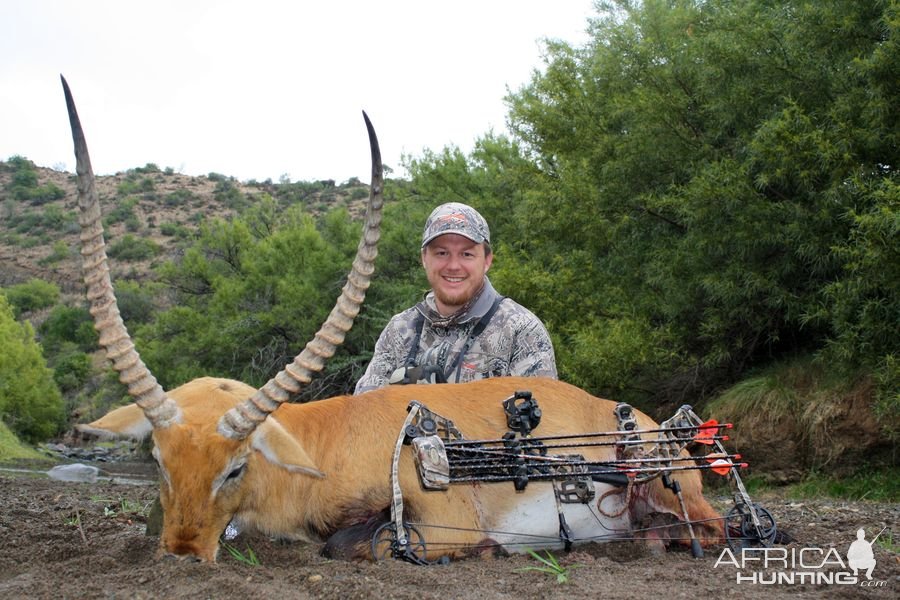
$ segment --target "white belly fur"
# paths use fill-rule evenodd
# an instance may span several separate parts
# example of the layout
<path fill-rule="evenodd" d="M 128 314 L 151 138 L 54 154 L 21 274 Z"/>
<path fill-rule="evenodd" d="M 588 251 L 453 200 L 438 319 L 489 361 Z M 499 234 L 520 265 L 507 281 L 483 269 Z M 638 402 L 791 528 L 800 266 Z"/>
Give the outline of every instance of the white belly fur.
<path fill-rule="evenodd" d="M 482 523 L 488 535 L 510 552 L 525 552 L 530 549 L 559 548 L 564 544 L 559 535 L 560 525 L 557 507 L 551 483 L 547 482 L 531 482 L 523 492 L 516 492 L 510 488 L 509 509 L 493 518 L 488 518 Z M 617 518 L 611 518 L 600 513 L 597 509 L 597 500 L 612 487 L 598 482 L 595 486 L 595 498 L 587 503 L 562 503 L 563 513 L 575 543 L 600 542 L 612 539 L 619 539 L 630 536 L 630 524 L 627 512 Z M 613 494 L 602 501 L 604 510 L 613 514 L 621 510 L 620 495 Z"/>

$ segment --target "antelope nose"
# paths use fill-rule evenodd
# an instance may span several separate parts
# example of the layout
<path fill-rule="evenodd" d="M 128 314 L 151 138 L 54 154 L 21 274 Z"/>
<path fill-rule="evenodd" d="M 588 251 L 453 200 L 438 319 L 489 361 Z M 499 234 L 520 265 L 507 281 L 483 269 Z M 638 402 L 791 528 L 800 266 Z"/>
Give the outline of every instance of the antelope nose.
<path fill-rule="evenodd" d="M 198 556 L 190 554 L 183 555 L 179 555 L 169 552 L 168 552 L 163 555 L 163 559 L 170 561 L 177 560 L 192 563 L 204 562 L 202 558 Z"/>

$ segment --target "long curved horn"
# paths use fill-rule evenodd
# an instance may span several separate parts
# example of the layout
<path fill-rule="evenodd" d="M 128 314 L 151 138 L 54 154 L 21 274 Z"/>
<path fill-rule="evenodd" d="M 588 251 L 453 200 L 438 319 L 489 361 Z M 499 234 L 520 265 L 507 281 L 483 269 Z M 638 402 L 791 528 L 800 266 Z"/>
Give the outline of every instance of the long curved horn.
<path fill-rule="evenodd" d="M 78 200 L 80 211 L 82 269 L 91 313 L 100 336 L 99 340 L 120 379 L 154 428 L 165 428 L 180 420 L 180 412 L 175 402 L 168 398 L 160 385 L 140 358 L 122 321 L 109 274 L 101 216 L 95 183 L 85 138 L 70 90 L 65 78 L 61 76 L 74 143 L 78 181 Z"/>
<path fill-rule="evenodd" d="M 334 307 L 325 322 L 315 336 L 295 359 L 247 400 L 227 412 L 220 420 L 218 430 L 221 435 L 236 439 L 244 439 L 293 393 L 297 393 L 303 385 L 309 383 L 313 374 L 323 370 L 325 360 L 332 356 L 337 346 L 342 343 L 362 305 L 373 272 L 380 232 L 381 214 L 383 203 L 383 172 L 378 141 L 373 127 L 367 115 L 363 112 L 370 143 L 372 163 L 372 176 L 364 229 L 348 279 Z"/>

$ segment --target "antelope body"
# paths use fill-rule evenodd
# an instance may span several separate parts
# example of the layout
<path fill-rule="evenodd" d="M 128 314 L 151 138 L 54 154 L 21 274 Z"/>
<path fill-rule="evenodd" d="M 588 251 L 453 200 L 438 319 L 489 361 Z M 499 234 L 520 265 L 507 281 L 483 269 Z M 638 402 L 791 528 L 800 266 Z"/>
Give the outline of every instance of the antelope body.
<path fill-rule="evenodd" d="M 84 279 L 100 342 L 135 402 L 78 429 L 96 434 L 142 438 L 152 434 L 160 475 L 160 498 L 165 513 L 159 554 L 208 561 L 216 559 L 219 538 L 230 521 L 274 536 L 323 542 L 328 555 L 350 558 L 370 558 L 372 533 L 390 519 L 392 454 L 411 399 L 449 420 L 469 439 L 496 439 L 508 430 L 501 402 L 518 390 L 530 390 L 544 412 L 538 434 L 544 436 L 615 430 L 614 404 L 560 381 L 535 378 L 496 378 L 464 384 L 392 386 L 357 396 L 343 396 L 306 404 L 284 404 L 325 364 L 354 322 L 373 271 L 380 230 L 383 179 L 380 153 L 374 131 L 366 116 L 372 159 L 372 182 L 363 233 L 346 285 L 322 328 L 294 361 L 258 390 L 232 379 L 200 378 L 166 393 L 142 362 L 121 320 L 109 275 L 98 202 L 86 142 L 68 85 L 63 82 L 76 153 Z M 408 449 L 400 455 L 399 474 L 406 520 L 417 524 L 429 544 L 428 557 L 463 555 L 499 545 L 511 550 L 560 545 L 557 507 L 550 482 L 534 482 L 518 493 L 511 484 L 455 484 L 442 491 L 423 490 Z M 639 486 L 625 507 L 616 507 L 620 494 L 585 504 L 565 505 L 565 517 L 576 537 L 582 540 L 630 537 L 633 526 L 657 514 L 682 516 L 677 497 L 656 480 Z M 702 496 L 699 474 L 691 470 L 673 476 L 681 483 L 689 519 L 702 521 L 719 517 Z M 697 527 L 700 540 L 719 539 L 722 527 L 714 519 Z M 583 449 L 587 460 L 612 460 L 614 451 L 608 446 Z M 637 413 L 639 428 L 656 427 L 650 417 Z M 609 486 L 597 484 L 599 498 Z"/>
<path fill-rule="evenodd" d="M 243 383 L 227 379 L 199 378 L 172 391 L 168 394 L 179 405 L 182 421 L 162 430 L 152 430 L 141 409 L 132 403 L 80 429 L 98 434 L 153 435 L 161 476 L 161 498 L 165 516 L 160 551 L 214 561 L 220 535 L 233 518 L 238 526 L 290 539 L 324 542 L 328 555 L 349 558 L 370 558 L 374 529 L 390 519 L 392 453 L 412 399 L 450 420 L 469 439 L 497 439 L 509 429 L 501 402 L 518 390 L 530 390 L 544 413 L 535 435 L 574 434 L 616 430 L 615 402 L 600 399 L 566 383 L 550 379 L 509 377 L 459 384 L 392 386 L 357 396 L 342 396 L 307 404 L 282 404 L 248 439 L 237 441 L 217 434 L 216 424 L 224 413 L 256 391 Z M 500 545 L 512 551 L 563 545 L 557 536 L 559 523 L 550 482 L 534 481 L 517 493 L 511 483 L 454 484 L 444 491 L 423 489 L 408 447 L 400 457 L 400 481 L 407 520 L 416 524 L 428 542 L 430 558 L 464 555 Z M 564 505 L 566 519 L 576 537 L 585 541 L 631 536 L 632 527 L 655 514 L 681 515 L 677 498 L 657 480 L 638 487 L 627 511 L 613 519 L 597 511 L 597 502 Z M 719 517 L 702 496 L 699 473 L 689 470 L 673 476 L 680 481 L 692 521 Z M 583 449 L 587 460 L 612 460 L 616 450 L 607 446 Z M 602 501 L 605 514 L 618 513 L 625 494 L 613 494 Z M 698 530 L 708 542 L 721 536 L 718 525 L 713 521 Z M 638 412 L 639 428 L 656 427 L 650 418 Z M 611 487 L 597 483 L 597 499 Z"/>

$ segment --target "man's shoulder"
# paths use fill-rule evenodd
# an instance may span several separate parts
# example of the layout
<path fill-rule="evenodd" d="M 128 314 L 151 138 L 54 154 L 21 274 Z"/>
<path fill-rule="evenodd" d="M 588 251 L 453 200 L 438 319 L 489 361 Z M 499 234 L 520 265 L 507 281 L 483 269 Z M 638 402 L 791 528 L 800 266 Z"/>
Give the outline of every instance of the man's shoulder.
<path fill-rule="evenodd" d="M 542 336 L 549 335 L 543 322 L 531 311 L 509 297 L 505 297 L 498 307 L 488 327 L 493 331 L 503 331 L 507 335 L 536 334 Z"/>
<path fill-rule="evenodd" d="M 405 330 L 414 327 L 415 323 L 422 315 L 415 305 L 409 308 L 396 314 L 391 318 L 386 326 L 385 330 Z"/>
<path fill-rule="evenodd" d="M 536 321 L 540 319 L 530 310 L 509 297 L 504 297 L 498 307 L 497 311 L 500 316 L 507 318 L 518 317 L 518 318 L 530 321 Z"/>

